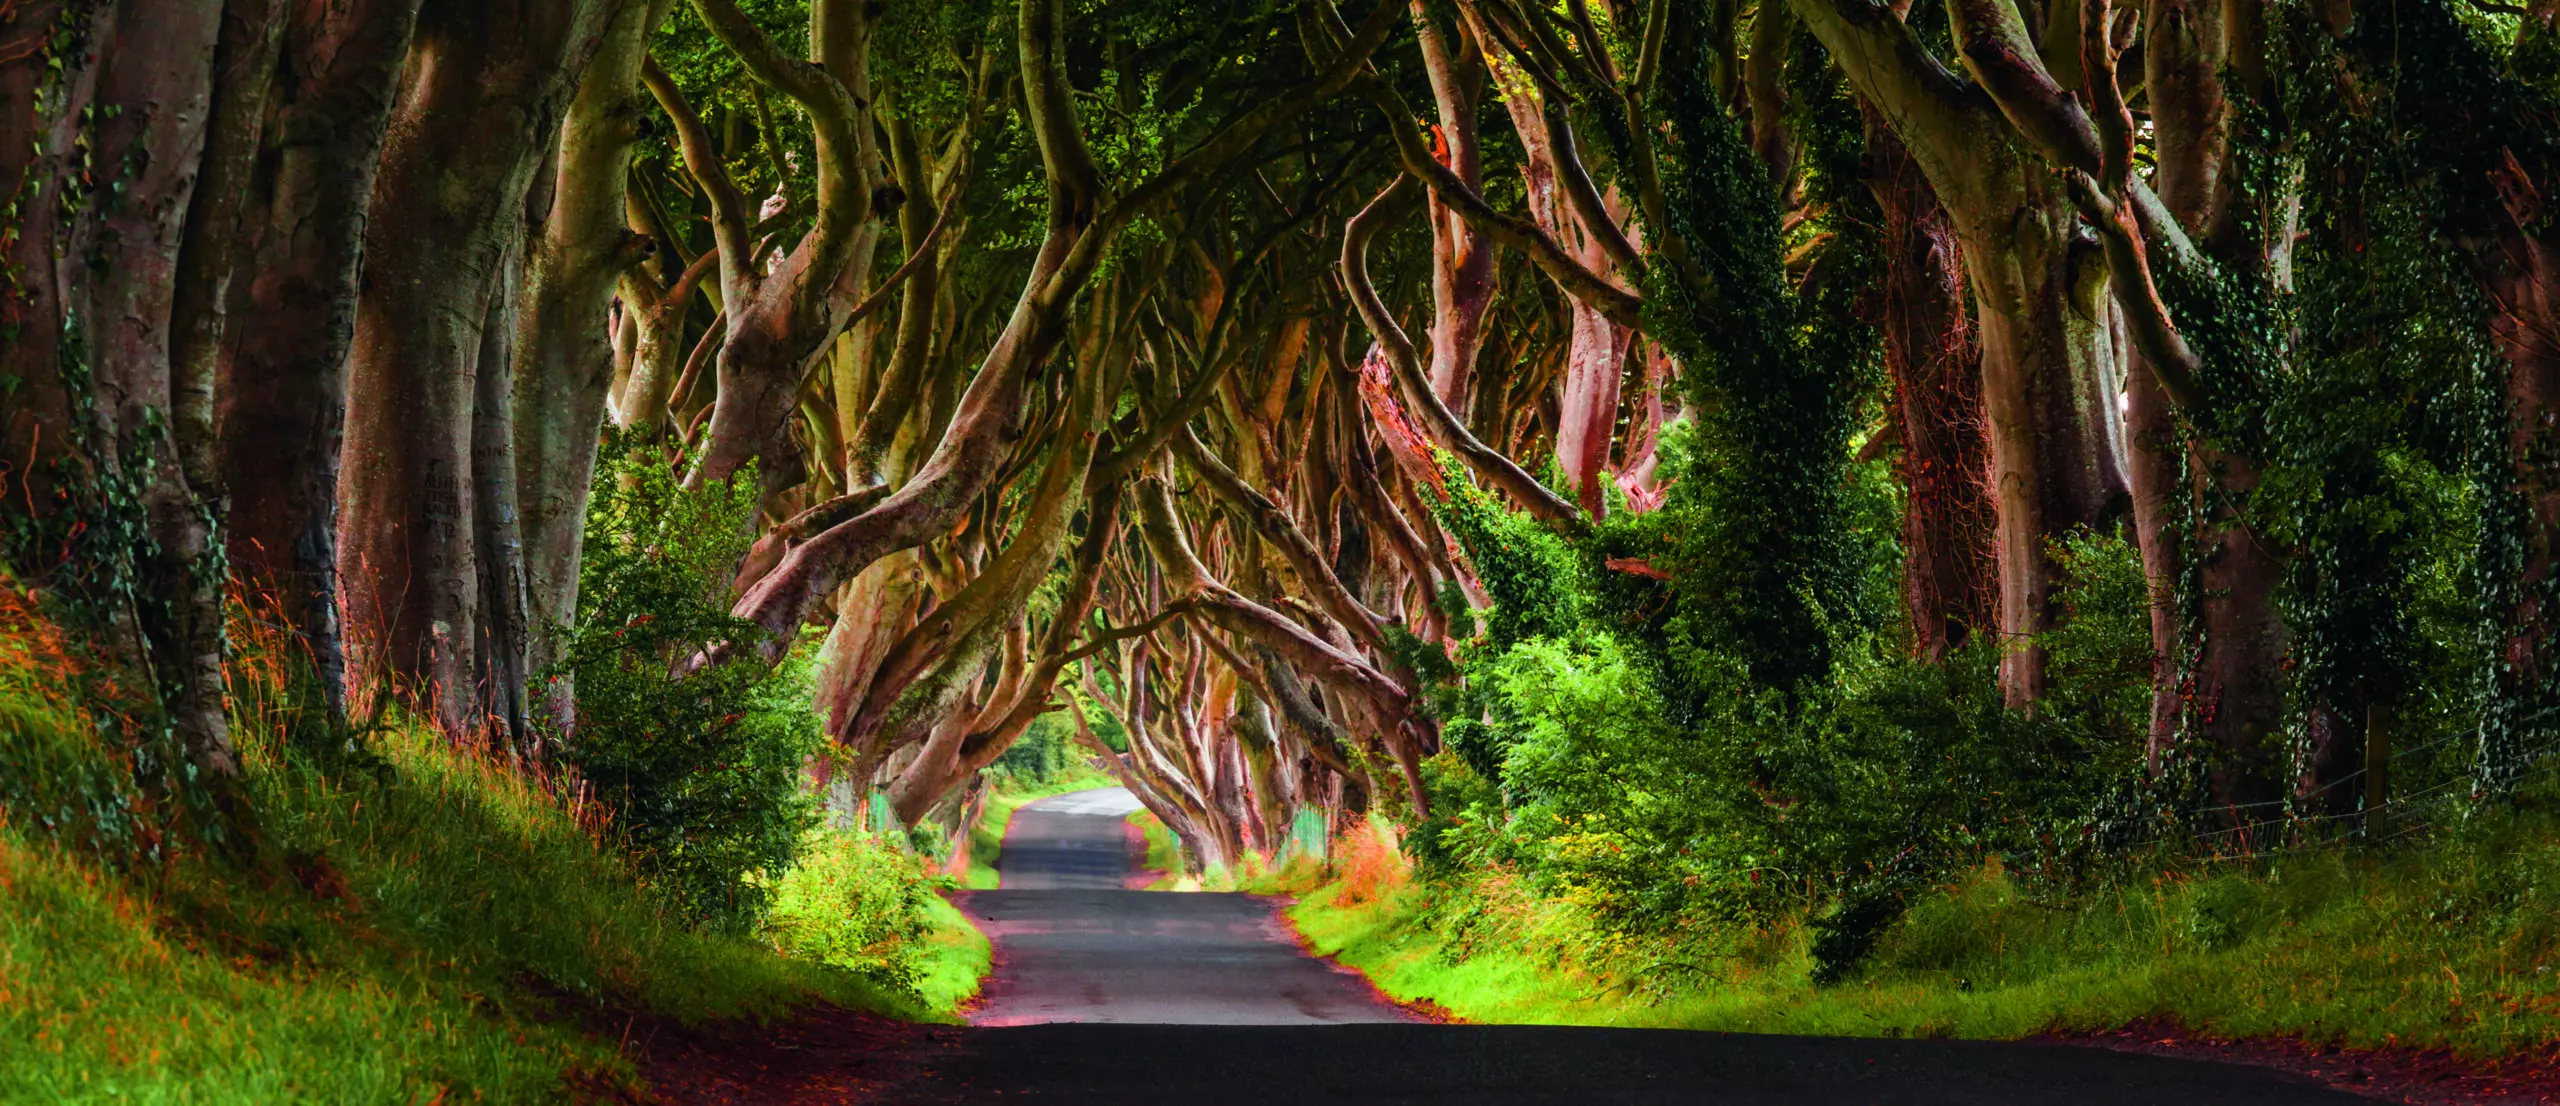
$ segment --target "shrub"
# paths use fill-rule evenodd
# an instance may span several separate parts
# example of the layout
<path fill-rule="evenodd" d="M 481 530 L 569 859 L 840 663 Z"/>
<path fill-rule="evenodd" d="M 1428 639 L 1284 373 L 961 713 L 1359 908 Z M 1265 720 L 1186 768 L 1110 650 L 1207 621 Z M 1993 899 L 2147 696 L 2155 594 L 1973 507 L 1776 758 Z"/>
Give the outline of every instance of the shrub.
<path fill-rule="evenodd" d="M 1394 831 L 1379 819 L 1373 817 L 1355 823 L 1340 834 L 1333 847 L 1338 867 L 1341 890 L 1335 900 L 1338 905 L 1347 906 L 1379 901 L 1410 885 L 1413 870 L 1398 847 Z"/>
<path fill-rule="evenodd" d="M 665 466 L 646 454 L 626 455 L 609 440 L 588 515 L 578 623 L 553 677 L 567 678 L 576 692 L 574 728 L 557 736 L 560 758 L 588 784 L 643 867 L 675 908 L 704 924 L 737 932 L 753 924 L 771 895 L 769 879 L 785 871 L 817 817 L 816 804 L 800 792 L 801 770 L 823 741 L 806 684 L 806 657 L 769 667 L 755 655 L 762 630 L 728 614 L 728 580 L 749 544 L 757 498 L 752 473 L 697 490 L 681 489 Z M 726 656 L 678 678 L 706 650 L 726 643 Z"/>
<path fill-rule="evenodd" d="M 777 951 L 792 958 L 826 964 L 902 990 L 915 991 L 924 973 L 924 939 L 933 927 L 927 912 L 934 885 L 921 859 L 879 835 L 823 830 L 814 832 L 802 848 L 796 865 L 772 883 L 770 903 L 760 929 Z"/>

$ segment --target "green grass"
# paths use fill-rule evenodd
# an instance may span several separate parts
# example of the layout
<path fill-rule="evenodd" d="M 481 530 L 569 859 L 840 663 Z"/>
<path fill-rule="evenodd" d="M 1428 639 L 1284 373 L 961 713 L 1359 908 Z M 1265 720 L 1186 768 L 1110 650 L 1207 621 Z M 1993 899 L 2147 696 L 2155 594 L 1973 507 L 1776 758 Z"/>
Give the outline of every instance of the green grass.
<path fill-rule="evenodd" d="M 1142 809 L 1127 815 L 1127 821 L 1139 830 L 1146 846 L 1142 864 L 1146 870 L 1157 873 L 1157 878 L 1148 885 L 1147 890 L 1176 890 L 1185 877 L 1185 862 L 1179 841 L 1166 824 L 1152 812 Z"/>
<path fill-rule="evenodd" d="M 1117 782 L 1098 768 L 1080 762 L 1048 780 L 1020 780 L 1010 776 L 989 773 L 990 793 L 985 808 L 969 832 L 969 865 L 963 886 L 969 889 L 995 889 L 999 883 L 998 863 L 1004 835 L 1016 810 L 1039 799 L 1073 792 L 1114 786 Z"/>
<path fill-rule="evenodd" d="M 0 765 L 0 942 L 0 1102 L 131 1101 L 183 1103 L 546 1101 L 637 1089 L 619 1034 L 633 1022 L 778 1018 L 820 1002 L 916 1019 L 939 1018 L 984 969 L 983 938 L 935 925 L 924 985 L 909 991 L 778 954 L 763 939 L 702 933 L 665 914 L 591 816 L 562 801 L 561 792 L 411 727 L 389 727 L 368 739 L 380 766 L 314 770 L 306 753 L 286 758 L 271 671 L 252 653 L 234 666 L 235 728 L 261 843 L 255 861 L 227 861 L 175 838 L 161 860 L 109 860 L 142 855 L 108 818 L 82 815 L 138 800 L 99 741 L 92 705 L 71 698 L 80 661 L 4 587 L 0 591 Z"/>
<path fill-rule="evenodd" d="M 933 926 L 921 952 L 923 971 L 916 987 L 923 1001 L 938 1014 L 955 1016 L 962 1004 L 975 997 L 991 967 L 992 949 L 990 940 L 946 900 L 936 894 L 927 905 L 927 915 Z"/>
<path fill-rule="evenodd" d="M 553 1100 L 572 1076 L 626 1084 L 632 1077 L 615 1041 L 582 1030 L 637 1015 L 690 1020 L 779 1016 L 820 1001 L 912 1017 L 930 1016 L 925 1002 L 829 969 L 785 959 L 750 940 L 699 934 L 658 914 L 626 868 L 542 791 L 407 730 L 378 742 L 396 775 L 388 785 L 262 763 L 251 782 L 276 864 L 243 872 L 209 861 L 183 860 L 170 871 L 128 876 L 77 853 L 0 830 L 0 1038 L 32 1044 L 0 1051 L 0 1101 L 126 1098 L 178 1102 Z"/>
<path fill-rule="evenodd" d="M 1853 1035 L 2014 1038 L 2164 1017 L 2217 1036 L 2289 1036 L 2356 1047 L 2441 1046 L 2480 1060 L 2551 1048 L 2560 1027 L 2560 824 L 2536 814 L 2384 857 L 2330 850 L 2230 866 L 2160 865 L 2065 899 L 2035 897 L 1994 867 L 1924 895 L 1860 974 L 1835 987 L 1812 987 L 1801 925 L 1698 931 L 1666 937 L 1616 932 L 1505 871 L 1480 872 L 1455 885 L 1415 882 L 1409 870 L 1361 886 L 1339 878 L 1310 890 L 1291 915 L 1315 948 L 1367 973 L 1391 997 L 1434 1002 L 1466 1020 Z"/>

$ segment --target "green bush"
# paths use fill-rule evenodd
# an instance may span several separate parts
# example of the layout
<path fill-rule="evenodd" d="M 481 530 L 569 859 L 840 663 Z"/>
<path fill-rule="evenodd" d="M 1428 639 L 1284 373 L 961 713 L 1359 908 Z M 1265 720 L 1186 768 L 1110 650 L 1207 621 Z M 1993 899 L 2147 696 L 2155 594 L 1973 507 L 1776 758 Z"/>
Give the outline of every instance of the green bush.
<path fill-rule="evenodd" d="M 1475 525 L 1459 528 L 1481 565 L 1498 602 L 1536 601 L 1544 615 L 1534 622 L 1491 618 L 1499 629 L 1461 649 L 1462 671 L 1434 691 L 1451 754 L 1432 776 L 1435 818 L 1406 839 L 1427 873 L 1506 863 L 1606 927 L 1654 935 L 1806 917 L 1817 979 L 1840 979 L 1902 915 L 1915 890 L 1994 858 L 2024 879 L 2080 879 L 2139 760 L 2149 692 L 2147 596 L 2137 554 L 2120 538 L 2084 534 L 2060 545 L 2062 623 L 2047 637 L 2059 687 L 2050 708 L 2032 716 L 2006 709 L 1997 686 L 1998 649 L 1984 641 L 1933 664 L 1898 656 L 1896 633 L 1835 626 L 1829 678 L 1781 688 L 1756 679 L 1740 653 L 1632 613 L 1665 609 L 1665 597 L 1626 572 L 1531 571 L 1504 557 L 1566 542 L 1458 493 L 1443 511 Z M 1653 515 L 1596 533 L 1589 551 L 1615 557 L 1664 543 Z"/>
<path fill-rule="evenodd" d="M 772 884 L 770 903 L 760 928 L 778 951 L 794 959 L 826 964 L 911 993 L 916 990 L 927 968 L 925 939 L 933 929 L 928 910 L 935 888 L 920 859 L 880 835 L 819 830 L 804 844 L 796 864 Z"/>
<path fill-rule="evenodd" d="M 736 932 L 752 925 L 771 897 L 770 880 L 787 870 L 818 812 L 800 786 L 802 768 L 824 743 L 808 692 L 805 656 L 771 667 L 755 656 L 762 630 L 728 614 L 728 582 L 750 541 L 757 496 L 752 473 L 696 490 L 681 489 L 664 464 L 608 441 L 588 518 L 577 627 L 554 674 L 574 686 L 576 709 L 572 730 L 557 736 L 560 758 L 588 784 L 655 885 L 677 910 L 709 926 Z M 677 678 L 707 650 L 726 643 L 726 655 Z"/>

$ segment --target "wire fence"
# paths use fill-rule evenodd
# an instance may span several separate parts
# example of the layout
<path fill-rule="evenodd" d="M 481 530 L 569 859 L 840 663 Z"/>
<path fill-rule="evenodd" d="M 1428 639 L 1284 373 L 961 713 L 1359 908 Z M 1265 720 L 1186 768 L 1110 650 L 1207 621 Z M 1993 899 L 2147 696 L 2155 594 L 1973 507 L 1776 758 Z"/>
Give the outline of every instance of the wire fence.
<path fill-rule="evenodd" d="M 2250 803 L 2213 805 L 2188 810 L 2185 822 L 2212 824 L 2180 834 L 2201 859 L 2240 860 L 2323 845 L 2360 835 L 2368 845 L 2389 845 L 2429 833 L 2476 807 L 2481 798 L 2473 775 L 2467 771 L 2433 773 L 2436 777 L 2413 787 L 2392 786 L 2378 805 L 2357 804 L 2353 809 L 2326 809 L 2342 791 L 2361 790 L 2371 767 L 2362 766 L 2319 785 L 2283 798 Z M 2420 744 L 2393 750 L 2385 759 L 2386 781 L 2396 783 L 2411 766 L 2436 767 L 2440 754 L 2452 746 L 2480 746 L 2480 730 L 2459 730 Z M 2560 706 L 2515 721 L 2517 731 L 2536 737 L 2517 752 L 2519 772 L 2528 772 L 2560 750 Z"/>

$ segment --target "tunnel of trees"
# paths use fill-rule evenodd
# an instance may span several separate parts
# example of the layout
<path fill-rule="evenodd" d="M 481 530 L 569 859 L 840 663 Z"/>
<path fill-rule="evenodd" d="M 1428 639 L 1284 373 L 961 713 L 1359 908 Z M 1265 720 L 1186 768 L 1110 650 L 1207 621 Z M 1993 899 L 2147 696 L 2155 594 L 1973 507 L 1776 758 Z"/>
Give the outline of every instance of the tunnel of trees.
<path fill-rule="evenodd" d="M 1809 889 L 1837 903 L 1836 960 L 1928 874 L 1990 854 L 2055 870 L 2144 841 L 2220 850 L 2398 832 L 2437 800 L 2495 804 L 2551 738 L 2560 515 L 2560 5 L 2479 0 L 1160 0 L 10 0 L 0 22 L 0 558 L 119 665 L 134 766 L 208 832 L 255 846 L 228 731 L 226 611 L 254 596 L 301 644 L 308 724 L 338 734 L 402 710 L 521 772 L 580 778 L 668 830 L 662 860 L 785 783 L 911 826 L 951 817 L 984 769 L 1033 733 L 1099 756 L 1204 866 L 1275 851 L 1306 818 L 1396 817 L 1432 862 L 1526 864 L 1635 915 L 1744 913 Z M 775 831 L 710 860 L 730 873 L 788 854 Z"/>

